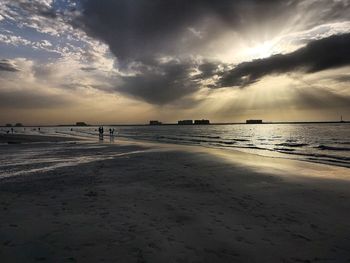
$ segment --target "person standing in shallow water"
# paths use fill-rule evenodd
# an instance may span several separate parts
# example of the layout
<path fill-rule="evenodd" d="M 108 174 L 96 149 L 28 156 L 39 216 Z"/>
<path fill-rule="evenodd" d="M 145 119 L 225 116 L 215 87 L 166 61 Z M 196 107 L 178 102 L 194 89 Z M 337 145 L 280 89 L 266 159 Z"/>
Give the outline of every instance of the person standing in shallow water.
<path fill-rule="evenodd" d="M 110 129 L 110 135 L 111 141 L 115 142 L 114 141 L 115 135 L 114 136 L 115 131 L 114 127 L 113 129 Z"/>
<path fill-rule="evenodd" d="M 109 128 L 109 133 L 110 137 L 108 138 L 110 138 L 110 142 L 113 142 L 114 141 L 113 130 L 112 128 Z"/>
<path fill-rule="evenodd" d="M 99 139 L 102 140 L 103 140 L 103 132 L 104 134 L 103 126 L 99 127 Z"/>

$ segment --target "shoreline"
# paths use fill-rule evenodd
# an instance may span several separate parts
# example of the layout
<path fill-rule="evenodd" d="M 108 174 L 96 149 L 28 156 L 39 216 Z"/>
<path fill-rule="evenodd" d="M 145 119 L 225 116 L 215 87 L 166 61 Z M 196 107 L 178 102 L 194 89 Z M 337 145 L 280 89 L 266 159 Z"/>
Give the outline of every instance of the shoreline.
<path fill-rule="evenodd" d="M 233 129 L 232 134 L 225 128 L 223 134 L 212 128 L 204 128 L 204 131 L 194 128 L 193 133 L 186 128 L 164 129 L 150 126 L 145 128 L 119 128 L 120 135 L 129 140 L 146 140 L 161 143 L 167 143 L 181 145 L 199 145 L 205 147 L 209 147 L 225 149 L 225 148 L 259 155 L 289 159 L 296 159 L 316 163 L 323 163 L 329 165 L 350 168 L 350 153 L 346 136 L 347 126 L 338 129 L 335 138 L 328 138 L 327 131 L 333 131 L 334 128 L 326 126 L 321 133 L 322 136 L 318 139 L 311 135 L 319 128 L 312 128 L 313 132 L 305 132 L 305 138 L 299 138 L 290 136 L 293 129 L 302 130 L 303 128 L 286 128 L 278 127 L 276 132 L 274 128 L 268 128 L 270 136 L 263 133 L 262 135 L 256 134 L 258 127 L 248 128 L 250 127 Z M 98 136 L 96 129 L 90 127 L 68 128 L 43 128 L 41 133 L 42 135 L 69 136 L 75 136 L 81 139 L 86 139 L 94 141 Z M 32 134 L 38 134 L 35 130 L 26 130 Z M 242 130 L 251 135 L 247 139 Z M 109 139 L 108 132 L 105 133 L 105 141 Z M 118 133 L 116 140 L 121 138 Z M 260 128 L 266 132 L 266 128 Z"/>
<path fill-rule="evenodd" d="M 269 149 L 260 149 L 258 151 L 275 153 L 275 155 L 266 155 L 255 152 L 252 152 L 243 147 L 242 148 L 238 147 L 227 148 L 225 147 L 216 147 L 208 145 L 194 145 L 182 143 L 176 143 L 156 141 L 148 140 L 136 139 L 125 137 L 118 137 L 117 141 L 129 143 L 136 143 L 142 144 L 157 145 L 160 147 L 164 146 L 175 147 L 177 146 L 182 147 L 191 147 L 201 149 L 201 148 L 214 150 L 221 151 L 234 154 L 246 154 L 256 156 L 263 158 L 271 158 L 279 160 L 287 160 L 301 162 L 306 162 L 306 163 L 322 165 L 333 167 L 337 167 L 342 168 L 349 169 L 350 167 L 345 164 L 341 164 L 329 161 L 330 162 L 323 162 L 319 160 L 311 160 L 299 158 L 292 158 L 292 156 L 305 156 L 303 155 L 299 155 L 291 153 L 283 153 L 267 150 Z"/>
<path fill-rule="evenodd" d="M 263 158 L 282 160 L 287 160 L 307 163 L 349 169 L 350 167 L 345 164 L 330 162 L 325 162 L 318 160 L 311 160 L 299 158 L 292 158 L 293 154 L 283 153 L 272 151 L 270 151 L 276 155 L 266 155 L 255 152 L 246 151 L 245 148 L 241 148 L 237 147 L 233 148 L 217 147 L 213 147 L 206 145 L 196 145 L 166 142 L 138 139 L 131 138 L 120 136 L 115 136 L 112 142 L 108 139 L 111 138 L 106 134 L 104 140 L 99 142 L 97 136 L 95 140 L 90 137 L 86 137 L 70 135 L 63 136 L 61 135 L 52 135 L 44 134 L 46 135 L 23 134 L 19 133 L 15 134 L 0 134 L 0 145 L 13 144 L 48 143 L 52 142 L 56 143 L 65 142 L 83 142 L 108 144 L 110 143 L 114 144 L 116 143 L 142 145 L 157 146 L 161 148 L 168 147 L 174 148 L 179 147 L 204 149 L 208 149 L 214 152 L 226 152 L 229 154 L 246 154 L 256 156 Z M 271 152 L 265 149 L 260 149 L 259 151 L 266 151 Z"/>

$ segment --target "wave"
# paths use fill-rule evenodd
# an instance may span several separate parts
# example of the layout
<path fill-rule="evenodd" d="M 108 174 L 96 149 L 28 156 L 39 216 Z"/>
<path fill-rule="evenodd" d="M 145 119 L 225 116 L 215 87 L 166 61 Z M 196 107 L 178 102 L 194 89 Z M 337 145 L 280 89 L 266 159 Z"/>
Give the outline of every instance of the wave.
<path fill-rule="evenodd" d="M 320 145 L 316 147 L 314 147 L 321 150 L 325 150 L 340 151 L 350 151 L 350 148 L 340 147 L 330 146 L 324 145 Z"/>
<path fill-rule="evenodd" d="M 276 146 L 280 146 L 291 147 L 299 147 L 308 146 L 308 144 L 304 143 L 279 143 L 281 144 L 276 144 Z"/>
<path fill-rule="evenodd" d="M 232 145 L 237 143 L 233 141 L 232 141 L 217 141 L 217 143 L 221 144 Z"/>
<path fill-rule="evenodd" d="M 221 137 L 220 136 L 216 136 L 202 135 L 198 135 L 195 137 L 203 138 L 216 139 L 220 139 Z"/>
<path fill-rule="evenodd" d="M 250 145 L 248 146 L 235 146 L 235 148 L 250 149 L 267 150 L 270 150 L 266 148 L 262 148 L 254 145 Z"/>
<path fill-rule="evenodd" d="M 330 155 L 324 154 L 310 153 L 292 152 L 284 152 L 288 154 L 301 156 L 308 157 L 323 158 L 344 161 L 348 162 L 350 161 L 350 157 L 340 156 Z"/>
<path fill-rule="evenodd" d="M 247 142 L 251 140 L 246 139 L 233 139 L 234 141 L 241 142 Z"/>
<path fill-rule="evenodd" d="M 295 151 L 295 149 L 287 148 L 274 148 L 274 150 L 282 153 L 287 152 L 291 152 Z"/>
<path fill-rule="evenodd" d="M 343 142 L 336 142 L 339 144 L 346 145 L 350 145 L 350 141 L 347 141 Z"/>

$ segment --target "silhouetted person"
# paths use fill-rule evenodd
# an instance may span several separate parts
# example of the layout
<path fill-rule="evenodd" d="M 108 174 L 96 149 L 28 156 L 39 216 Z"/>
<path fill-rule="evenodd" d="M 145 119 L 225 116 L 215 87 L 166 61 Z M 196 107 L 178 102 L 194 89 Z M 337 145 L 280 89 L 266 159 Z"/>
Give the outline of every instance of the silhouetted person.
<path fill-rule="evenodd" d="M 11 133 L 13 134 L 14 133 L 14 129 L 12 127 L 11 129 Z"/>
<path fill-rule="evenodd" d="M 103 140 L 103 132 L 104 134 L 103 126 L 99 127 L 99 139 L 102 140 Z"/>
<path fill-rule="evenodd" d="M 110 128 L 109 128 L 110 142 L 114 142 L 113 130 Z"/>

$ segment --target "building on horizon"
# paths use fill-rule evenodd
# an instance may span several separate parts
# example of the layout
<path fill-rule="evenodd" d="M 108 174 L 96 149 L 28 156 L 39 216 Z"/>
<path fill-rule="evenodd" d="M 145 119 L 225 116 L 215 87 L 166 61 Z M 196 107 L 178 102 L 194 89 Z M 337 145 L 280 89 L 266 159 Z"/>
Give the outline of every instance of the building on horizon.
<path fill-rule="evenodd" d="M 210 123 L 210 121 L 208 120 L 203 119 L 201 120 L 195 120 L 194 123 L 196 125 L 209 125 Z"/>
<path fill-rule="evenodd" d="M 149 125 L 162 125 L 162 122 L 161 122 L 157 120 L 150 120 L 149 123 Z"/>
<path fill-rule="evenodd" d="M 7 127 L 12 127 L 12 124 L 8 124 L 4 125 Z"/>
<path fill-rule="evenodd" d="M 193 120 L 179 120 L 178 123 L 178 125 L 192 125 L 193 124 Z"/>
<path fill-rule="evenodd" d="M 16 122 L 15 127 L 23 127 L 23 124 L 21 123 L 17 123 Z"/>
<path fill-rule="evenodd" d="M 252 119 L 250 120 L 246 120 L 246 124 L 261 124 L 264 122 L 261 120 L 256 120 Z"/>
<path fill-rule="evenodd" d="M 76 122 L 76 126 L 89 126 L 84 122 Z"/>

